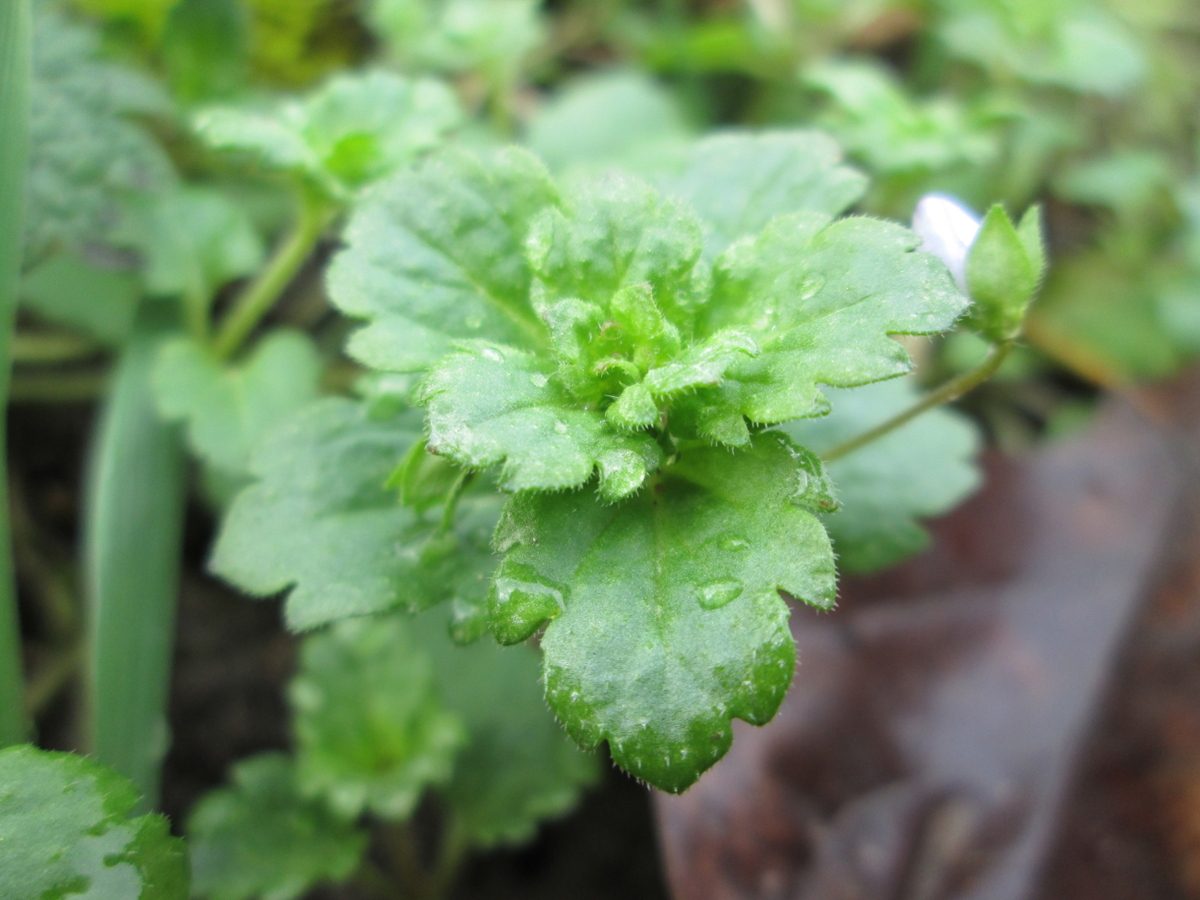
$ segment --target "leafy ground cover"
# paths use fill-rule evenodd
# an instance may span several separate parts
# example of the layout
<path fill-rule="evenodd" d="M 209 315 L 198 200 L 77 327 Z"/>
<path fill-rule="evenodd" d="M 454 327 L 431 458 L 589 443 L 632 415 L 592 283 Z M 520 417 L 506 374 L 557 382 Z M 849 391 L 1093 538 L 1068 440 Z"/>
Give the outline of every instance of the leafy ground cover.
<path fill-rule="evenodd" d="M 13 896 L 67 895 L 107 885 L 148 897 L 444 896 L 458 890 L 567 890 L 573 859 L 590 873 L 628 855 L 648 896 L 659 890 L 645 847 L 615 839 L 602 853 L 554 849 L 555 834 L 601 834 L 597 784 L 644 829 L 638 783 L 683 794 L 772 719 L 832 677 L 796 654 L 806 617 L 856 603 L 843 578 L 891 568 L 930 543 L 926 525 L 986 484 L 975 458 L 985 445 L 1017 453 L 1081 427 L 1105 390 L 1160 426 L 1166 415 L 1137 384 L 1181 369 L 1199 348 L 1195 195 L 1196 23 L 1186 3 L 1056 0 L 540 4 L 527 0 L 304 0 L 24 0 L 0 18 L 0 197 L 20 197 L 0 210 L 0 297 L 17 316 L 0 345 L 12 382 L 11 532 L 16 586 L 0 563 L 0 742 L 90 753 L 91 758 L 6 749 L 0 812 L 24 862 Z M 51 885 L 19 841 L 46 832 L 24 790 L 72 795 L 90 777 L 106 817 L 87 833 L 134 835 L 97 867 L 86 848 L 58 850 Z M 539 837 L 546 878 L 524 886 L 501 859 Z"/>

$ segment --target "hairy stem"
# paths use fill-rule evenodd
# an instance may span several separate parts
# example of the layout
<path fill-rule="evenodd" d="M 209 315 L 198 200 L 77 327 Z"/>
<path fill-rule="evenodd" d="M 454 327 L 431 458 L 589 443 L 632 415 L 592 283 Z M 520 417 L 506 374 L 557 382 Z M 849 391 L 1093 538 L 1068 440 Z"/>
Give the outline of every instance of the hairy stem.
<path fill-rule="evenodd" d="M 23 675 L 16 594 L 8 516 L 5 446 L 5 411 L 11 365 L 11 344 L 14 325 L 23 228 L 24 181 L 29 149 L 29 88 L 31 77 L 31 8 L 29 0 L 3 0 L 0 4 L 0 746 L 24 741 L 29 736 L 23 700 Z"/>
<path fill-rule="evenodd" d="M 824 462 L 831 462 L 847 455 L 887 435 L 928 410 L 957 399 L 990 378 L 1002 364 L 1014 346 L 1014 341 L 1007 341 L 993 347 L 987 358 L 977 367 L 952 379 L 897 415 L 859 435 L 834 447 L 822 454 Z"/>
<path fill-rule="evenodd" d="M 276 249 L 264 268 L 236 299 L 232 308 L 220 324 L 213 345 L 214 352 L 223 359 L 233 356 L 241 347 L 245 340 L 274 305 L 305 263 L 332 218 L 332 210 L 327 203 L 306 194 L 301 196 L 299 214 L 291 232 Z"/>

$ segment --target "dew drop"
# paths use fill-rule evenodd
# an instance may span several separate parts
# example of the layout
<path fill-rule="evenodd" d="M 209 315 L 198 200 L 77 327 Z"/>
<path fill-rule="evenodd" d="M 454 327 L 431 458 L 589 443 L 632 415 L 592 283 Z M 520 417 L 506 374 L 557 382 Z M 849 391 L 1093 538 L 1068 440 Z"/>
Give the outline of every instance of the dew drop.
<path fill-rule="evenodd" d="M 742 593 L 744 586 L 739 580 L 718 580 L 701 585 L 696 588 L 697 599 L 702 608 L 710 610 L 718 609 L 728 604 Z"/>
<path fill-rule="evenodd" d="M 541 373 L 535 373 L 530 376 L 530 380 L 533 385 L 539 388 L 545 387 L 548 382 L 548 376 Z"/>
<path fill-rule="evenodd" d="M 750 542 L 739 536 L 731 534 L 725 534 L 719 540 L 719 545 L 722 550 L 730 552 L 739 552 L 748 550 L 750 547 Z"/>
<path fill-rule="evenodd" d="M 805 278 L 800 287 L 799 292 L 799 300 L 807 300 L 814 296 L 824 287 L 826 282 L 823 276 L 816 274 L 810 274 Z"/>
<path fill-rule="evenodd" d="M 556 433 L 561 434 L 566 434 L 568 431 L 568 427 L 565 423 L 558 419 L 554 424 L 553 428 Z"/>
<path fill-rule="evenodd" d="M 496 362 L 502 362 L 504 358 L 502 354 L 496 349 L 489 347 L 485 347 L 482 351 L 482 355 L 489 360 Z"/>

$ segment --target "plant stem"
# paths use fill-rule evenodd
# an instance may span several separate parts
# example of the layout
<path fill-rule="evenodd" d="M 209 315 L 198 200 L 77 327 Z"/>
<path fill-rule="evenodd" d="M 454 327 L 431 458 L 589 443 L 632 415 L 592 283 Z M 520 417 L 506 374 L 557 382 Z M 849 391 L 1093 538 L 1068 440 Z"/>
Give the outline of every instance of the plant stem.
<path fill-rule="evenodd" d="M 86 483 L 84 531 L 84 576 L 90 644 L 85 745 L 90 752 L 131 779 L 143 794 L 143 809 L 155 806 L 160 764 L 168 746 L 165 710 L 170 676 L 186 482 L 185 458 L 177 429 L 160 421 L 150 383 L 154 360 L 164 331 L 142 314 L 121 357 L 92 448 Z M 142 313 L 159 312 L 151 304 Z"/>
<path fill-rule="evenodd" d="M 12 360 L 14 364 L 52 364 L 77 361 L 96 355 L 99 349 L 95 343 L 74 335 L 62 333 L 25 333 L 19 332 L 14 335 L 12 350 Z"/>
<path fill-rule="evenodd" d="M 306 193 L 301 193 L 299 212 L 292 231 L 276 249 L 264 268 L 236 299 L 232 308 L 220 324 L 213 345 L 214 352 L 223 360 L 233 356 L 261 320 L 271 309 L 302 267 L 332 218 L 332 210 L 328 204 Z"/>
<path fill-rule="evenodd" d="M 820 455 L 825 462 L 832 462 L 853 452 L 887 435 L 928 410 L 957 399 L 991 377 L 1003 363 L 1014 346 L 1014 341 L 1006 341 L 993 347 L 987 358 L 977 367 L 952 379 L 897 415 L 859 435 L 828 450 Z"/>
<path fill-rule="evenodd" d="M 94 400 L 104 394 L 110 376 L 107 371 L 21 373 L 12 380 L 8 396 L 9 403 L 32 402 L 77 402 Z"/>
<path fill-rule="evenodd" d="M 8 516 L 5 446 L 5 412 L 11 366 L 11 344 L 15 318 L 17 286 L 22 251 L 24 184 L 29 148 L 29 88 L 31 77 L 31 8 L 29 0 L 1 0 L 0 5 L 0 746 L 24 741 L 29 735 L 23 700 L 23 672 L 17 604 Z"/>
<path fill-rule="evenodd" d="M 438 531 L 439 535 L 446 535 L 453 529 L 456 512 L 459 501 L 474 477 L 475 472 L 468 470 L 462 470 L 454 482 L 448 493 Z"/>

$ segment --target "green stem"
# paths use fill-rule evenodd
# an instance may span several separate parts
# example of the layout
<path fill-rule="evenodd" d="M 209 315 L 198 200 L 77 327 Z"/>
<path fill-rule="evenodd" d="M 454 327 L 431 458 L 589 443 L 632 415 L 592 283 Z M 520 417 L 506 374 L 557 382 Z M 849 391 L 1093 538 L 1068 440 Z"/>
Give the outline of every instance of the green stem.
<path fill-rule="evenodd" d="M 302 194 L 297 221 L 287 238 L 278 246 L 262 271 L 235 300 L 233 307 L 220 324 L 213 345 L 214 352 L 223 360 L 234 355 L 261 320 L 271 309 L 302 267 L 331 220 L 333 211 L 328 204 L 307 194 Z"/>
<path fill-rule="evenodd" d="M 1003 363 L 1014 346 L 1014 341 L 1007 341 L 993 347 L 991 353 L 979 366 L 950 380 L 902 412 L 869 430 L 824 452 L 821 456 L 825 462 L 831 462 L 843 457 L 887 435 L 928 410 L 957 399 L 991 377 Z"/>
<path fill-rule="evenodd" d="M 105 371 L 86 371 L 82 372 L 50 372 L 19 374 L 12 381 L 8 397 L 9 403 L 32 402 L 55 402 L 68 403 L 94 400 L 103 395 L 108 383 L 109 374 Z"/>
<path fill-rule="evenodd" d="M 19 332 L 14 335 L 12 350 L 12 360 L 14 364 L 53 364 L 78 361 L 96 355 L 100 349 L 96 344 L 84 338 L 64 333 L 25 333 Z"/>
<path fill-rule="evenodd" d="M 0 746 L 25 741 L 29 733 L 23 700 L 23 671 L 17 603 L 8 516 L 6 462 L 4 449 L 6 442 L 5 411 L 11 365 L 11 343 L 14 326 L 23 230 L 24 181 L 29 151 L 29 88 L 31 77 L 31 8 L 29 0 L 0 0 Z"/>
<path fill-rule="evenodd" d="M 132 779 L 144 797 L 143 808 L 155 806 L 161 760 L 168 746 L 165 712 L 170 676 L 186 482 L 185 460 L 177 429 L 160 421 L 150 381 L 163 330 L 142 316 L 123 351 L 96 435 L 87 473 L 84 530 L 84 580 L 89 629 L 89 663 L 86 747 L 99 759 Z M 158 312 L 151 305 L 143 312 Z"/>

